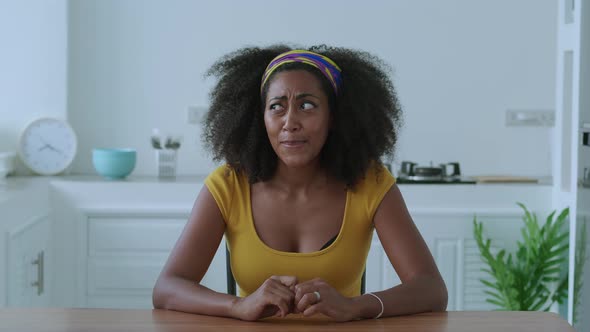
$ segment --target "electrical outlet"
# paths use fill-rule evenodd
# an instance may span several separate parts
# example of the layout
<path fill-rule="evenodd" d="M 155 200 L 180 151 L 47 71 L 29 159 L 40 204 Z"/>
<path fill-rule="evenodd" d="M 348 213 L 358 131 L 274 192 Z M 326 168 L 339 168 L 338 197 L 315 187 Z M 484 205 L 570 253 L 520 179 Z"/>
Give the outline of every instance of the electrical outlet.
<path fill-rule="evenodd" d="M 506 110 L 506 126 L 526 126 L 549 127 L 553 127 L 555 122 L 555 112 L 552 110 Z"/>
<path fill-rule="evenodd" d="M 201 122 L 204 118 L 206 113 L 207 113 L 208 109 L 206 106 L 189 106 L 187 109 L 187 122 L 190 124 L 197 124 Z"/>

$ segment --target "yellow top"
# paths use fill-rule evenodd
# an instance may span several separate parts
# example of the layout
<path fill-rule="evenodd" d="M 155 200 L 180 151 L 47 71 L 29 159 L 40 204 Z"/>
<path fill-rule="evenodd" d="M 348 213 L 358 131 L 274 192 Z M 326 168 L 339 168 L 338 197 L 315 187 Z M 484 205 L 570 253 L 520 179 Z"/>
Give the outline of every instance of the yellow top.
<path fill-rule="evenodd" d="M 295 275 L 300 283 L 318 277 L 323 279 L 345 296 L 351 297 L 360 295 L 361 280 L 373 233 L 373 217 L 383 197 L 395 182 L 394 178 L 385 167 L 378 173 L 371 168 L 352 190 L 347 191 L 344 215 L 340 231 L 334 242 L 326 248 L 316 252 L 302 253 L 279 251 L 269 247 L 258 237 L 252 216 L 250 190 L 247 175 L 238 173 L 226 165 L 218 168 L 207 177 L 205 184 L 215 199 L 226 224 L 225 235 L 231 255 L 231 265 L 234 276 L 239 287 L 239 296 L 247 296 L 253 292 L 271 275 Z"/>

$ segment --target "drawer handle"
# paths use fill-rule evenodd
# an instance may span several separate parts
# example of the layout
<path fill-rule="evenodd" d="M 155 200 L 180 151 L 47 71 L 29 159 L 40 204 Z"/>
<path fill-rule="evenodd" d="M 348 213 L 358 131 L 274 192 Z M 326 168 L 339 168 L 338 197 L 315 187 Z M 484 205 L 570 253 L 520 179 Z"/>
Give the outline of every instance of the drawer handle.
<path fill-rule="evenodd" d="M 33 265 L 37 265 L 37 281 L 31 283 L 31 286 L 33 286 L 37 288 L 37 295 L 41 295 L 44 291 L 44 251 L 42 251 L 38 253 L 37 257 L 38 258 L 33 261 L 32 262 Z"/>

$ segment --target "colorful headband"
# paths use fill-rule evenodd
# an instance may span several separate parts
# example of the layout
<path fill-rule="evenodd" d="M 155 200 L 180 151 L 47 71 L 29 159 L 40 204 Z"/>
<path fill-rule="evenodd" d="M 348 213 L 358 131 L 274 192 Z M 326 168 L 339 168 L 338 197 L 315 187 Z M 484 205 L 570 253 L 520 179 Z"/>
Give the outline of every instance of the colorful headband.
<path fill-rule="evenodd" d="M 341 70 L 336 63 L 327 57 L 320 54 L 304 50 L 293 50 L 281 54 L 276 57 L 270 62 L 265 71 L 262 78 L 261 89 L 264 87 L 272 73 L 283 64 L 297 62 L 307 64 L 319 69 L 322 73 L 329 81 L 333 87 L 335 92 L 337 93 L 342 81 L 341 74 Z"/>

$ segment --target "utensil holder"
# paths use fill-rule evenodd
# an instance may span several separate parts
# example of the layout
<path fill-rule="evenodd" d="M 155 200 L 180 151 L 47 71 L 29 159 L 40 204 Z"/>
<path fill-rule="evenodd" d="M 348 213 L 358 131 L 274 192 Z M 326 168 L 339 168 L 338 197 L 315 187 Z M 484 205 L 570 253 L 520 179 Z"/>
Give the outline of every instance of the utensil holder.
<path fill-rule="evenodd" d="M 158 169 L 158 178 L 175 178 L 176 176 L 177 154 L 177 150 L 165 149 L 156 150 L 156 161 Z"/>

